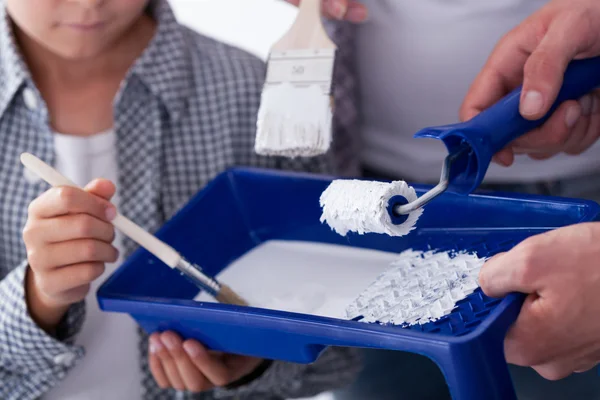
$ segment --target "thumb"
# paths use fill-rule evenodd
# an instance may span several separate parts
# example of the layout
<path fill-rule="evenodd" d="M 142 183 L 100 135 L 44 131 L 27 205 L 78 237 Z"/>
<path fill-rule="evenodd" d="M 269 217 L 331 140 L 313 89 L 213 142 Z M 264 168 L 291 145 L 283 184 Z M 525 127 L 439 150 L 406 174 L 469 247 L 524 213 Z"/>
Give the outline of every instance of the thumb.
<path fill-rule="evenodd" d="M 323 0 L 323 8 L 325 12 L 326 16 L 340 20 L 344 19 L 348 10 L 349 4 L 349 0 Z"/>
<path fill-rule="evenodd" d="M 87 192 L 95 195 L 107 200 L 110 200 L 114 195 L 116 191 L 116 187 L 110 180 L 104 179 L 95 179 L 86 185 L 84 189 Z"/>
<path fill-rule="evenodd" d="M 543 117 L 549 110 L 555 101 L 563 83 L 563 79 L 566 68 L 579 52 L 579 44 L 586 42 L 582 36 L 582 30 L 576 20 L 568 16 L 557 19 L 549 26 L 547 32 L 526 62 L 524 68 L 523 87 L 520 102 L 520 113 L 525 118 L 535 120 Z"/>
<path fill-rule="evenodd" d="M 508 252 L 499 254 L 486 261 L 480 271 L 478 278 L 479 284 L 482 290 L 487 296 L 495 298 L 501 298 L 512 292 L 530 293 L 534 293 L 536 288 L 530 279 L 524 279 L 523 276 L 530 277 L 532 267 L 526 263 L 525 259 L 521 256 L 519 247 L 518 246 Z M 527 269 L 527 276 L 523 271 Z"/>

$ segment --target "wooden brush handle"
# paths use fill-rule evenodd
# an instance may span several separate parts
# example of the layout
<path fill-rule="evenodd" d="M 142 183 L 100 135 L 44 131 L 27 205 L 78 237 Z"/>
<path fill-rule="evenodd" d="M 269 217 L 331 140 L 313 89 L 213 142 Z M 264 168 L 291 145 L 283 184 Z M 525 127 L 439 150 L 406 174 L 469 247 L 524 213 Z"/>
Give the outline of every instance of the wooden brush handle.
<path fill-rule="evenodd" d="M 298 6 L 299 10 L 299 14 L 308 13 L 308 14 L 321 16 L 321 12 L 322 4 L 323 0 L 302 0 Z"/>
<path fill-rule="evenodd" d="M 286 34 L 272 47 L 272 50 L 278 51 L 282 51 L 298 49 L 335 49 L 336 45 L 329 37 L 323 26 L 322 19 L 321 8 L 322 0 L 302 0 L 299 7 L 297 16 L 293 24 Z"/>
<path fill-rule="evenodd" d="M 118 212 L 116 218 L 110 222 L 124 234 L 154 255 L 170 267 L 175 268 L 181 257 L 173 248 L 149 233 L 136 224 L 119 213 Z M 22 163 L 26 168 L 49 184 L 54 187 L 64 186 L 79 187 L 56 170 L 52 167 L 33 155 L 28 153 L 23 153 L 20 158 Z"/>

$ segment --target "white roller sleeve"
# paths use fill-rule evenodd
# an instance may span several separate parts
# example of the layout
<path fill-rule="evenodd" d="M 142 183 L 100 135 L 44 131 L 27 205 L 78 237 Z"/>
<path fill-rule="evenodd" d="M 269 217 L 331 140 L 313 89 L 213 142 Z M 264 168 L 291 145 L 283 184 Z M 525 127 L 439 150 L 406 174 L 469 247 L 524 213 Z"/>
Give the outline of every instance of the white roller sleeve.
<path fill-rule="evenodd" d="M 121 214 L 117 213 L 116 217 L 111 223 L 123 233 L 172 268 L 175 268 L 181 257 L 178 252 L 168 245 L 149 233 Z M 65 186 L 78 187 L 77 185 L 50 166 L 35 156 L 29 153 L 23 153 L 21 156 L 21 161 L 25 167 L 52 186 Z"/>
<path fill-rule="evenodd" d="M 414 229 L 414 225 L 422 213 L 423 209 L 418 209 L 410 213 L 405 221 L 399 225 L 394 224 L 388 210 L 388 203 L 391 198 L 398 195 L 403 197 L 409 202 L 416 200 L 417 196 L 415 190 L 403 181 L 395 181 L 390 183 L 352 179 L 354 180 L 334 180 L 322 194 L 320 198 L 320 203 L 322 210 L 321 222 L 326 222 L 334 231 L 343 236 L 352 231 L 360 234 L 369 233 L 378 233 L 393 236 L 404 236 Z"/>

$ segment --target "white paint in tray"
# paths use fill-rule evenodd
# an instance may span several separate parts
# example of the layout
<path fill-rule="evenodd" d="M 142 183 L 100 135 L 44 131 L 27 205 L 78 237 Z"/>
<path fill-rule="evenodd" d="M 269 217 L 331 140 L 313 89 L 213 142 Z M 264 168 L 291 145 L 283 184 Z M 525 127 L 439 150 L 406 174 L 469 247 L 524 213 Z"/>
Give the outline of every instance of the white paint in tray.
<path fill-rule="evenodd" d="M 478 288 L 478 274 L 485 260 L 478 258 L 475 254 L 461 253 L 451 254 L 444 252 L 420 252 L 409 250 L 400 254 L 397 260 L 366 289 L 358 297 L 347 309 L 347 317 L 351 319 L 362 316 L 361 322 L 378 322 L 383 324 L 402 325 L 424 324 L 435 321 L 452 312 L 457 302 L 465 298 Z"/>
<path fill-rule="evenodd" d="M 362 314 L 364 322 L 378 322 L 399 325 L 431 322 L 451 312 L 456 302 L 466 297 L 478 287 L 477 277 L 484 260 L 472 254 L 462 253 L 457 254 L 405 251 L 400 254 L 336 245 L 309 242 L 269 241 L 255 248 L 234 262 L 216 277 L 222 282 L 228 285 L 255 307 L 344 319 L 352 319 Z M 204 293 L 198 293 L 197 301 L 214 302 L 212 298 Z"/>
<path fill-rule="evenodd" d="M 216 277 L 250 302 L 251 306 L 277 310 L 303 313 L 336 318 L 345 318 L 345 309 L 359 293 L 396 259 L 397 254 L 380 251 L 359 249 L 345 246 L 306 242 L 269 241 L 251 250 L 232 264 Z M 215 301 L 203 292 L 195 300 L 208 301 Z"/>

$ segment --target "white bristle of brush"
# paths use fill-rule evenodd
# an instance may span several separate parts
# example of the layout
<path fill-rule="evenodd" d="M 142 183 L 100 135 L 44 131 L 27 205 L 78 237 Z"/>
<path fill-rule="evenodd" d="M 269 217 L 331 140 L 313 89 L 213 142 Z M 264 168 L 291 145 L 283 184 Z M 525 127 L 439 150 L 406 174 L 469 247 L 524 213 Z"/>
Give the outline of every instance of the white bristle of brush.
<path fill-rule="evenodd" d="M 396 223 L 390 214 L 389 203 L 395 196 L 402 196 L 408 203 L 418 199 L 415 190 L 403 181 L 384 182 L 360 180 L 355 179 L 349 180 L 334 180 L 322 194 L 320 198 L 320 203 L 322 210 L 321 223 L 325 222 L 337 233 L 344 236 L 349 232 L 355 232 L 359 234 L 372 233 L 386 234 L 390 236 L 404 236 L 412 231 L 423 210 L 418 209 L 410 213 L 402 223 Z"/>
<path fill-rule="evenodd" d="M 290 158 L 301 157 L 311 157 L 326 153 L 329 149 L 332 138 L 331 127 L 332 113 L 329 96 L 323 93 L 320 87 L 313 85 L 305 87 L 295 86 L 289 83 L 282 84 L 266 88 L 262 95 L 262 99 L 257 122 L 257 134 L 255 148 L 257 153 L 263 155 L 282 156 Z"/>
<path fill-rule="evenodd" d="M 288 32 L 272 47 L 269 57 L 266 80 L 261 98 L 260 108 L 258 113 L 255 152 L 260 155 L 275 156 L 283 156 L 288 158 L 317 156 L 325 153 L 329 150 L 332 139 L 332 111 L 331 90 L 336 48 L 335 44 L 329 38 L 322 24 L 320 9 L 322 0 L 303 0 L 300 4 L 297 18 Z"/>

